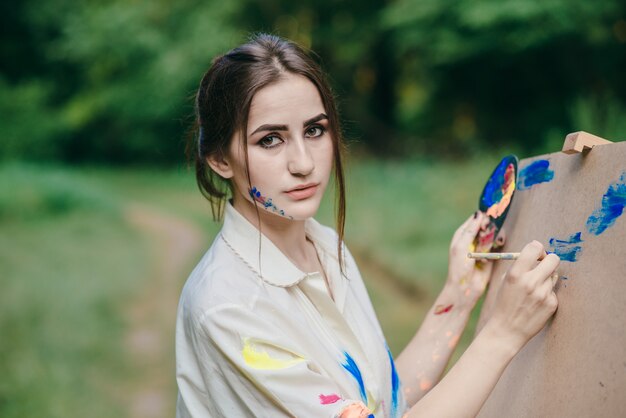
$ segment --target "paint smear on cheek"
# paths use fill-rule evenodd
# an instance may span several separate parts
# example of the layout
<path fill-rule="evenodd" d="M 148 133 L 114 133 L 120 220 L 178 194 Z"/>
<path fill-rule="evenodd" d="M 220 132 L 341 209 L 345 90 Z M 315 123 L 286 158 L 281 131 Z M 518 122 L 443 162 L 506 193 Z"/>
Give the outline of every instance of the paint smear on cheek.
<path fill-rule="evenodd" d="M 519 174 L 518 185 L 518 190 L 525 190 L 529 189 L 534 185 L 546 182 L 550 182 L 554 176 L 554 171 L 549 168 L 550 162 L 549 160 L 537 160 L 520 170 Z"/>
<path fill-rule="evenodd" d="M 280 209 L 273 203 L 272 198 L 269 198 L 261 193 L 260 190 L 253 186 L 249 191 L 250 197 L 258 203 L 262 204 L 265 209 L 272 212 L 277 214 L 283 216 L 293 219 L 292 217 L 285 214 L 284 210 Z"/>
<path fill-rule="evenodd" d="M 325 395 L 321 394 L 319 395 L 320 403 L 324 405 L 330 404 L 333 404 L 342 399 L 339 395 L 335 394 Z"/>
<path fill-rule="evenodd" d="M 581 232 L 577 232 L 565 239 L 550 238 L 549 243 L 549 253 L 555 253 L 563 261 L 576 262 L 579 255 L 582 250 L 582 246 L 578 244 L 584 241 L 581 238 Z"/>
<path fill-rule="evenodd" d="M 453 304 L 449 304 L 451 305 L 437 305 L 434 310 L 434 314 L 436 315 L 439 315 L 447 313 L 451 311 L 453 307 Z"/>
<path fill-rule="evenodd" d="M 595 210 L 588 219 L 586 225 L 589 232 L 596 235 L 600 235 L 608 228 L 614 225 L 618 217 L 623 214 L 626 203 L 626 171 L 621 175 L 620 180 L 610 185 L 607 191 L 604 195 L 602 199 L 601 207 Z"/>

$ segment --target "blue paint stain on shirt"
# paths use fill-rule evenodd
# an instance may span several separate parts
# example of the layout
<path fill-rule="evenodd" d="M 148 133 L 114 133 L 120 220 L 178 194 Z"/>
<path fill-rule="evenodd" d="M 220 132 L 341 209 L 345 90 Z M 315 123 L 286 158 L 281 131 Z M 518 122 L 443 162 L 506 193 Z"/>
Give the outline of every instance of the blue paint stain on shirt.
<path fill-rule="evenodd" d="M 550 182 L 554 176 L 554 171 L 549 168 L 550 162 L 549 160 L 537 160 L 520 170 L 517 187 L 520 190 L 525 190 L 530 189 L 533 185 L 546 182 Z"/>
<path fill-rule="evenodd" d="M 391 368 L 391 375 L 392 395 L 391 400 L 392 398 L 391 414 L 392 418 L 397 416 L 398 396 L 399 384 L 399 380 L 392 355 L 388 347 L 387 348 L 387 352 L 389 357 Z"/>
<path fill-rule="evenodd" d="M 490 207 L 501 200 L 503 196 L 502 185 L 503 187 L 506 169 L 510 163 L 509 159 L 505 158 L 499 164 L 496 168 L 485 186 L 484 192 L 482 197 L 482 201 L 486 208 Z"/>
<path fill-rule="evenodd" d="M 586 223 L 587 229 L 591 234 L 599 235 L 614 224 L 617 218 L 622 215 L 626 204 L 626 171 L 621 175 L 620 180 L 610 185 L 603 197 L 601 207 L 595 210 L 588 219 Z"/>
<path fill-rule="evenodd" d="M 358 382 L 361 398 L 365 405 L 367 405 L 368 401 L 366 392 L 365 387 L 361 373 L 356 363 L 352 357 L 346 352 L 344 351 L 345 361 L 342 365 L 354 378 Z"/>
<path fill-rule="evenodd" d="M 577 258 L 582 249 L 581 245 L 577 245 L 584 241 L 581 238 L 581 232 L 577 232 L 568 237 L 567 239 L 563 240 L 555 238 L 551 238 L 549 241 L 550 251 L 549 249 L 548 253 L 553 253 L 557 255 L 563 261 L 568 261 L 573 262 L 577 261 Z"/>

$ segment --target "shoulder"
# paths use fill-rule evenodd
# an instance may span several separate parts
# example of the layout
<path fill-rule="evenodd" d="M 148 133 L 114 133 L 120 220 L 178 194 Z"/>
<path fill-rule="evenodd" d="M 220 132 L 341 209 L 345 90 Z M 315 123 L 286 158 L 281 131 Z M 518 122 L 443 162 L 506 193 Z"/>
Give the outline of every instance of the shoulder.
<path fill-rule="evenodd" d="M 220 310 L 225 306 L 250 306 L 253 298 L 257 295 L 262 285 L 253 270 L 226 245 L 225 241 L 218 235 L 213 243 L 194 269 L 183 286 L 179 303 L 179 314 L 187 321 L 196 323 L 212 311 Z"/>

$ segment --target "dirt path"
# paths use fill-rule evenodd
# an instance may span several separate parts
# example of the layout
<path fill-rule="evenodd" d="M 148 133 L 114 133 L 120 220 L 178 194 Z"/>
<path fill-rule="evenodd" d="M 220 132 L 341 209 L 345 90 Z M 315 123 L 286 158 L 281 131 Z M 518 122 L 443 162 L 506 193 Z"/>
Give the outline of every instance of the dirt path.
<path fill-rule="evenodd" d="M 137 292 L 137 298 L 126 313 L 130 326 L 125 343 L 130 357 L 133 370 L 133 377 L 124 399 L 127 404 L 128 416 L 132 418 L 157 418 L 174 416 L 176 390 L 175 377 L 174 344 L 174 334 L 176 310 L 182 282 L 190 270 L 191 264 L 206 243 L 200 231 L 192 223 L 139 204 L 132 204 L 126 212 L 126 220 L 151 241 L 150 259 L 156 262 L 149 270 L 150 277 L 142 282 L 143 288 Z"/>
<path fill-rule="evenodd" d="M 396 275 L 386 266 L 370 255 L 368 250 L 354 245 L 349 246 L 356 261 L 366 286 L 390 348 L 393 354 L 397 355 L 413 336 L 428 310 L 432 301 L 430 295 L 420 287 L 418 283 L 410 285 L 411 281 Z"/>

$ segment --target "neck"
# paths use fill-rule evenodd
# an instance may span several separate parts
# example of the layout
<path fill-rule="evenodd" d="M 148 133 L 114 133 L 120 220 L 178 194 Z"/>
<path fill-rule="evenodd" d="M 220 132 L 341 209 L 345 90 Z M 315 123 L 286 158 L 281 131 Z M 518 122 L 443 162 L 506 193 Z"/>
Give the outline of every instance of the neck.
<path fill-rule="evenodd" d="M 234 198 L 233 207 L 258 229 L 288 258 L 302 271 L 313 271 L 312 266 L 316 265 L 315 261 L 312 257 L 317 257 L 311 244 L 307 240 L 304 220 L 294 220 L 270 213 L 260 206 L 256 208 L 253 203 L 245 199 L 240 199 Z"/>

